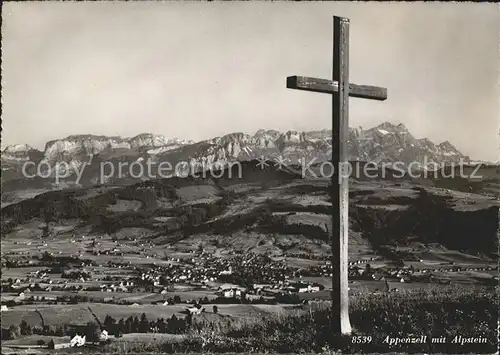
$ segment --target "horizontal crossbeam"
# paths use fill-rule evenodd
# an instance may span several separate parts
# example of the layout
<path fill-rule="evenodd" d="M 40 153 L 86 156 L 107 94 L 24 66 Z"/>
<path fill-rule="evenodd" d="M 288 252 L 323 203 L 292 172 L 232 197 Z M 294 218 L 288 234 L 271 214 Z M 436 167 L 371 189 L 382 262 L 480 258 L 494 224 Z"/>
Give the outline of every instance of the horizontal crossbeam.
<path fill-rule="evenodd" d="M 331 80 L 298 76 L 287 77 L 287 88 L 294 89 L 331 94 L 337 92 L 338 92 L 338 82 Z M 387 89 L 381 87 L 362 85 L 358 85 L 350 83 L 349 86 L 349 96 L 360 98 L 378 100 L 383 101 L 387 99 Z"/>

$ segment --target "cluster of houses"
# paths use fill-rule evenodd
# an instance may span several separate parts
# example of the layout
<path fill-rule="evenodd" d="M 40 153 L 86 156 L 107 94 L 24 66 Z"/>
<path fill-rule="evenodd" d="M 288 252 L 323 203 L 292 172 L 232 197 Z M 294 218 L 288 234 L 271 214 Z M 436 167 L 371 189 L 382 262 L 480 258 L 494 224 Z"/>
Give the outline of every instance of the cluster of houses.
<path fill-rule="evenodd" d="M 114 248 L 107 250 L 93 250 L 92 253 L 95 256 L 103 255 L 110 256 L 108 255 L 115 256 L 124 256 L 124 252 L 123 252 L 119 249 L 115 247 L 116 248 Z"/>
<path fill-rule="evenodd" d="M 473 271 L 491 271 L 498 270 L 498 266 L 494 267 L 467 267 L 457 266 L 454 266 L 450 267 L 422 269 L 421 271 L 422 273 L 437 272 L 454 272 Z"/>
<path fill-rule="evenodd" d="M 298 292 L 317 292 L 323 287 L 316 285 L 312 285 L 304 282 L 300 284 L 295 283 L 289 280 L 301 276 L 297 274 L 297 269 L 287 267 L 283 261 L 275 261 L 263 255 L 245 254 L 237 257 L 224 259 L 205 255 L 200 258 L 191 258 L 182 262 L 177 258 L 172 264 L 165 266 L 156 265 L 147 269 L 138 269 L 139 274 L 134 280 L 136 286 L 145 285 L 154 288 L 160 293 L 168 293 L 168 285 L 181 284 L 207 289 L 210 282 L 227 281 L 227 283 L 220 286 L 214 291 L 216 295 L 223 298 L 241 298 L 243 294 L 272 295 L 277 293 Z M 237 286 L 245 279 L 251 279 L 261 282 L 253 287 Z"/>
<path fill-rule="evenodd" d="M 115 284 L 114 283 L 108 284 L 102 284 L 99 286 L 99 290 L 103 292 L 129 292 L 130 289 L 135 286 L 135 282 L 131 280 L 126 280 L 124 281 L 120 281 L 119 283 Z"/>
<path fill-rule="evenodd" d="M 413 276 L 412 278 L 414 272 L 413 268 L 402 268 L 398 269 L 393 269 L 385 270 L 385 274 L 386 276 L 392 278 L 396 278 L 399 282 L 403 283 L 406 282 L 410 282 L 413 280 Z M 381 276 L 385 279 L 387 277 Z"/>
<path fill-rule="evenodd" d="M 67 280 L 60 280 L 54 281 L 50 280 L 41 281 L 44 283 L 33 283 L 31 279 L 16 279 L 11 282 L 3 283 L 1 288 L 2 292 L 20 292 L 43 291 L 47 292 L 58 291 L 75 291 L 88 290 L 84 285 L 73 282 L 73 283 Z"/>
<path fill-rule="evenodd" d="M 224 284 L 218 287 L 216 293 L 219 297 L 228 298 L 238 298 L 247 297 L 252 295 L 261 296 L 275 296 L 279 294 L 290 293 L 306 293 L 317 292 L 324 289 L 322 285 L 306 282 L 286 281 L 282 281 L 275 284 L 264 283 L 254 284 L 249 288 L 242 287 L 232 284 Z"/>
<path fill-rule="evenodd" d="M 300 282 L 287 281 L 280 284 L 273 284 L 275 285 L 267 284 L 253 284 L 253 293 L 259 295 L 263 295 L 272 296 L 278 293 L 306 293 L 317 292 L 325 288 L 321 285 L 315 284 L 307 282 L 300 281 Z"/>
<path fill-rule="evenodd" d="M 219 296 L 219 297 L 228 298 L 241 298 L 243 293 L 247 291 L 246 288 L 237 286 L 235 285 L 228 284 L 224 284 L 220 286 L 219 286 L 215 294 Z"/>
<path fill-rule="evenodd" d="M 63 338 L 55 338 L 50 340 L 47 345 L 47 348 L 52 349 L 61 349 L 77 347 L 84 347 L 87 343 L 86 335 L 82 335 L 83 331 L 81 334 L 76 334 L 70 337 L 69 341 Z M 102 330 L 100 334 L 99 343 L 105 342 L 109 340 L 110 338 L 107 330 Z"/>
<path fill-rule="evenodd" d="M 213 290 L 217 296 L 225 298 L 240 298 L 243 294 L 266 295 L 270 296 L 280 292 L 316 292 L 321 290 L 321 286 L 305 283 L 297 284 L 289 280 L 307 277 L 333 277 L 333 269 L 328 256 L 313 258 L 318 261 L 322 260 L 321 264 L 300 269 L 289 266 L 286 257 L 274 259 L 267 255 L 241 252 L 221 258 L 203 251 L 192 252 L 184 257 L 165 257 L 161 264 L 153 262 L 148 265 L 133 265 L 129 262 L 107 262 L 108 267 L 121 269 L 120 273 L 128 276 L 119 276 L 99 275 L 98 271 L 75 280 L 50 278 L 51 269 L 41 268 L 28 274 L 26 278 L 2 281 L 2 292 L 16 292 L 16 301 L 22 301 L 29 291 L 91 291 L 114 292 L 135 292 L 139 291 L 165 293 L 172 291 L 173 285 L 183 285 L 195 288 L 210 289 L 210 283 L 223 282 L 228 284 Z M 399 266 L 395 267 L 370 268 L 369 263 L 378 259 L 377 256 L 348 262 L 349 279 L 383 280 L 387 278 L 401 282 L 410 282 L 416 280 L 423 275 L 428 275 L 433 272 L 486 271 L 498 270 L 498 267 L 479 266 L 475 267 L 456 266 L 451 264 L 430 268 L 420 268 L 416 270 L 412 267 Z M 79 269 L 97 266 L 94 262 L 78 259 L 70 259 L 70 264 Z M 111 255 L 120 255 L 121 251 L 117 246 L 100 253 Z M 253 288 L 247 284 L 248 280 L 254 284 Z M 297 253 L 297 257 L 306 257 Z M 56 254 L 46 253 L 52 257 Z M 50 299 L 45 296 L 43 300 Z M 312 258 L 311 254 L 305 254 Z"/>
<path fill-rule="evenodd" d="M 135 280 L 137 284 L 159 287 L 166 283 L 171 284 L 180 283 L 196 285 L 200 285 L 221 280 L 231 281 L 233 283 L 238 283 L 239 279 L 244 277 L 251 276 L 251 278 L 269 282 L 279 281 L 295 275 L 296 269 L 288 267 L 282 262 L 273 260 L 267 257 L 259 255 L 247 254 L 242 256 L 227 258 L 219 258 L 203 253 L 199 257 L 186 259 L 182 260 L 178 259 L 172 259 L 170 264 L 161 266 L 157 265 L 139 270 L 138 276 Z"/>
<path fill-rule="evenodd" d="M 329 259 L 322 264 L 316 266 L 312 266 L 307 269 L 301 270 L 298 276 L 319 277 L 333 277 L 333 268 Z M 372 257 L 368 259 L 362 259 L 348 262 L 348 269 L 349 277 L 357 278 L 364 277 L 363 269 L 357 265 L 367 264 L 371 261 L 379 259 L 375 257 Z M 368 276 L 371 278 L 371 275 Z"/>
<path fill-rule="evenodd" d="M 50 349 L 61 349 L 73 347 L 81 347 L 85 345 L 86 343 L 86 336 L 84 335 L 79 335 L 77 334 L 70 338 L 70 340 L 68 341 L 64 339 L 60 339 L 58 338 L 52 339 L 48 342 L 47 347 Z"/>

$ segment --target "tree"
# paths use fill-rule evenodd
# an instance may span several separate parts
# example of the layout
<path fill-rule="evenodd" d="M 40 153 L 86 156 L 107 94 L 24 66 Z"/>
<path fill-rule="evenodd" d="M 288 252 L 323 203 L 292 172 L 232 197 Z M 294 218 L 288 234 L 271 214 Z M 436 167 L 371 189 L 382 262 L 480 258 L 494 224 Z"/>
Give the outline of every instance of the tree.
<path fill-rule="evenodd" d="M 179 330 L 178 319 L 174 313 L 171 318 L 167 320 L 167 332 L 169 333 L 178 334 Z"/>
<path fill-rule="evenodd" d="M 106 328 L 108 332 L 112 332 L 115 328 L 116 323 L 116 319 L 108 315 L 106 315 L 106 316 L 103 323 L 105 328 Z"/>
<path fill-rule="evenodd" d="M 165 322 L 163 318 L 158 318 L 156 324 L 159 333 L 166 333 L 167 324 Z"/>
<path fill-rule="evenodd" d="M 145 313 L 142 313 L 139 325 L 139 332 L 142 333 L 147 333 L 149 329 L 149 322 Z"/>
<path fill-rule="evenodd" d="M 174 297 L 174 302 L 177 304 L 182 302 L 180 296 L 176 295 Z"/>
<path fill-rule="evenodd" d="M 14 339 L 18 338 L 21 334 L 20 327 L 17 325 L 11 325 L 8 329 L 8 338 L 10 339 Z"/>
<path fill-rule="evenodd" d="M 123 334 L 121 330 L 117 328 L 114 333 L 115 338 L 119 338 L 123 337 Z"/>
<path fill-rule="evenodd" d="M 20 325 L 20 334 L 23 335 L 32 335 L 32 329 L 30 325 L 24 320 L 23 319 Z"/>
<path fill-rule="evenodd" d="M 133 331 L 131 332 L 140 332 L 140 322 L 138 317 L 136 315 L 133 319 L 132 328 Z"/>
<path fill-rule="evenodd" d="M 94 343 L 99 341 L 100 340 L 101 332 L 99 325 L 93 322 L 89 322 L 88 324 L 87 322 L 86 333 L 86 340 L 91 342 Z"/>
<path fill-rule="evenodd" d="M 55 330 L 55 335 L 58 336 L 63 336 L 67 334 L 68 330 L 66 323 L 61 325 L 57 326 Z"/>
<path fill-rule="evenodd" d="M 216 314 L 218 313 L 218 307 L 219 306 L 215 305 L 213 307 L 213 313 Z"/>
<path fill-rule="evenodd" d="M 42 254 L 42 256 L 41 260 L 43 261 L 50 262 L 54 260 L 54 258 L 52 254 L 50 252 L 46 251 Z"/>
<path fill-rule="evenodd" d="M 117 326 L 115 330 L 115 337 L 117 333 L 122 334 L 126 332 L 126 325 L 124 320 L 123 318 L 119 320 Z"/>
<path fill-rule="evenodd" d="M 125 321 L 124 333 L 132 333 L 133 331 L 133 317 L 131 316 L 129 316 Z"/>
<path fill-rule="evenodd" d="M 52 228 L 49 226 L 48 221 L 47 223 L 43 228 L 41 237 L 44 238 L 50 238 L 52 236 L 53 232 Z M 48 216 L 47 221 L 51 219 Z"/>
<path fill-rule="evenodd" d="M 365 271 L 364 269 L 363 275 L 366 276 L 371 277 L 371 276 L 373 273 L 372 269 L 370 264 L 366 264 Z"/>
<path fill-rule="evenodd" d="M 186 320 L 186 322 L 189 329 L 192 325 L 193 321 L 193 316 L 191 312 L 190 311 L 187 315 Z"/>
<path fill-rule="evenodd" d="M 162 286 L 168 286 L 169 282 L 167 278 L 163 275 L 161 276 L 160 277 L 159 281 Z"/>
<path fill-rule="evenodd" d="M 43 335 L 54 335 L 55 333 L 55 327 L 50 325 L 44 325 L 43 328 Z"/>

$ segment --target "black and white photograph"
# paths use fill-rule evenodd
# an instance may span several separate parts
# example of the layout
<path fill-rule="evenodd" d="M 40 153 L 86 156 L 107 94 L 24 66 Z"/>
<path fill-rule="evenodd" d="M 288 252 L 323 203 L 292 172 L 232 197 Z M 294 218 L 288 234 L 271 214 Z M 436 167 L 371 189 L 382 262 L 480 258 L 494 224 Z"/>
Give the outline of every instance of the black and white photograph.
<path fill-rule="evenodd" d="M 164 1 L 21 1 L 3 3 L 1 17 L 1 354 L 141 354 L 164 353 L 205 354 L 498 354 L 500 287 L 499 273 L 500 159 L 500 8 L 493 2 Z"/>

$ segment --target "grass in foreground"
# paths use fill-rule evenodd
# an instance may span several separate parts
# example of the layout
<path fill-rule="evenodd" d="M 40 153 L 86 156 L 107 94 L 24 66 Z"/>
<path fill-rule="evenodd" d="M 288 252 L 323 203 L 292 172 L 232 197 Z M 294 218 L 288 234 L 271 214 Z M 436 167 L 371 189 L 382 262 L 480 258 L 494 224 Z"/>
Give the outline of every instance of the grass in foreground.
<path fill-rule="evenodd" d="M 330 328 L 330 312 L 327 304 L 310 306 L 308 310 L 289 314 L 273 315 L 263 318 L 243 319 L 228 326 L 213 324 L 196 324 L 186 338 L 179 342 L 132 343 L 112 344 L 105 351 L 125 353 L 156 352 L 268 352 L 286 353 L 339 351 L 343 353 L 401 352 L 406 353 L 493 353 L 497 350 L 498 291 L 491 289 L 480 292 L 473 289 L 451 287 L 444 289 L 429 289 L 410 292 L 380 295 L 369 294 L 353 297 L 351 301 L 350 317 L 353 328 L 352 337 L 333 337 Z M 423 344 L 401 344 L 397 346 L 390 346 L 383 341 L 388 337 L 418 337 L 426 334 L 429 340 Z M 454 344 L 450 342 L 455 336 L 485 338 L 487 342 L 479 344 Z M 371 343 L 353 344 L 353 337 L 360 335 L 371 336 Z M 447 337 L 447 342 L 443 344 L 430 343 L 431 337 Z"/>

